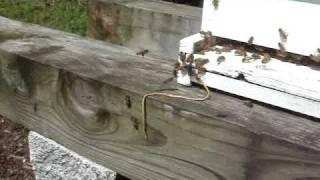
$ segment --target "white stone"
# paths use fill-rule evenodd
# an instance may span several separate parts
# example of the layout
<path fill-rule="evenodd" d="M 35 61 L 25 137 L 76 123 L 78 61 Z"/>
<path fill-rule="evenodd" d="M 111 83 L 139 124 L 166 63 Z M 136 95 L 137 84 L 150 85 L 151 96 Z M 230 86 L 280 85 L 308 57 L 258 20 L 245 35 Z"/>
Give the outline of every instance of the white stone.
<path fill-rule="evenodd" d="M 57 143 L 35 132 L 31 131 L 29 134 L 29 142 L 30 156 L 31 162 L 33 166 L 34 172 L 37 180 L 97 180 L 115 180 L 116 172 L 113 171 L 95 163 L 81 156 Z"/>

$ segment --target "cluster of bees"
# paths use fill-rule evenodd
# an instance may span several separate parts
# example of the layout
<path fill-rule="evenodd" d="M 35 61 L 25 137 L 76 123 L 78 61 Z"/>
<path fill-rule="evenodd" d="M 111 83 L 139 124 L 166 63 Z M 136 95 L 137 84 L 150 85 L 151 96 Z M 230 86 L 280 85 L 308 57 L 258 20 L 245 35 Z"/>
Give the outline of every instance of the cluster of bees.
<path fill-rule="evenodd" d="M 280 41 L 278 45 L 279 50 L 273 51 L 267 48 L 254 46 L 254 52 L 251 56 L 247 56 L 246 50 L 252 48 L 246 48 L 247 45 L 251 46 L 253 45 L 254 37 L 250 37 L 246 45 L 242 47 L 236 47 L 235 54 L 237 55 L 244 56 L 243 61 L 244 63 L 248 63 L 252 60 L 262 59 L 262 63 L 268 63 L 271 59 L 271 54 L 276 57 L 282 60 L 305 65 L 311 64 L 315 64 L 319 65 L 320 61 L 320 48 L 316 49 L 315 53 L 309 55 L 309 57 L 304 56 L 296 54 L 291 54 L 293 53 L 287 54 L 285 46 L 287 42 L 288 33 L 281 28 L 277 29 L 279 30 Z M 201 32 L 204 38 L 203 44 L 207 44 L 199 48 L 203 51 L 207 50 L 214 51 L 218 53 L 223 52 L 230 52 L 233 48 L 228 45 L 221 49 L 217 48 L 208 48 L 214 45 L 214 43 L 211 44 L 211 46 L 207 47 L 212 41 L 212 36 L 211 32 Z M 218 10 L 220 4 L 220 0 L 212 0 L 212 4 L 214 8 L 214 10 Z M 226 58 L 218 57 L 218 60 Z"/>
<path fill-rule="evenodd" d="M 287 52 L 285 46 L 288 38 L 288 34 L 281 28 L 278 29 L 280 40 L 278 44 L 278 49 L 273 49 L 255 45 L 253 44 L 254 38 L 252 35 L 246 43 L 240 42 L 222 38 L 214 37 L 210 31 L 208 32 L 202 31 L 199 33 L 203 36 L 203 40 L 195 44 L 194 52 L 198 54 L 203 54 L 208 51 L 213 51 L 217 54 L 221 54 L 224 52 L 229 52 L 233 51 L 236 56 L 243 56 L 242 61 L 244 63 L 249 63 L 256 60 L 260 59 L 263 64 L 269 63 L 273 57 L 288 62 L 292 62 L 294 63 L 307 65 L 320 63 L 320 48 L 317 49 L 316 52 L 308 57 L 300 55 Z M 216 58 L 218 63 L 219 64 L 225 60 L 225 56 L 220 56 Z"/>
<path fill-rule="evenodd" d="M 225 39 L 212 36 L 212 32 L 206 32 L 202 31 L 199 33 L 203 36 L 203 40 L 195 44 L 195 50 L 194 48 L 195 53 L 203 54 L 208 51 L 213 51 L 217 54 L 221 54 L 224 52 L 229 52 L 233 51 L 236 56 L 243 56 L 242 61 L 244 63 L 248 63 L 260 59 L 263 64 L 269 63 L 271 60 L 271 56 L 272 52 L 268 52 L 271 50 L 266 50 L 267 48 L 256 46 L 253 45 L 254 38 L 252 35 L 247 42 L 248 43 L 243 43 Z M 284 57 L 288 56 L 287 55 L 284 44 L 282 42 L 278 44 L 280 49 L 276 52 L 277 56 Z M 288 35 L 281 29 L 279 29 L 280 35 L 285 43 Z M 221 63 L 226 60 L 224 56 L 220 56 L 216 59 L 219 65 Z M 221 45 L 219 47 L 215 45 Z M 251 52 L 249 56 L 248 52 Z"/>
<path fill-rule="evenodd" d="M 261 60 L 262 65 L 270 62 L 272 58 L 270 57 L 275 57 L 283 61 L 306 65 L 319 65 L 320 61 L 320 48 L 317 49 L 315 53 L 309 56 L 304 56 L 287 52 L 285 47 L 287 42 L 288 37 L 288 33 L 281 28 L 278 29 L 280 40 L 278 44 L 278 49 L 273 49 L 255 45 L 253 44 L 254 38 L 252 35 L 246 43 L 231 40 L 217 37 L 213 36 L 209 30 L 208 32 L 202 31 L 200 33 L 203 38 L 201 41 L 196 43 L 194 47 L 194 54 L 204 54 L 205 52 L 212 51 L 217 54 L 221 54 L 225 52 L 232 52 L 233 50 L 234 55 L 243 57 L 242 60 L 243 63 L 249 63 L 257 60 Z M 178 70 L 185 74 L 187 73 L 189 76 L 198 78 L 201 73 L 205 72 L 204 65 L 209 62 L 209 60 L 200 58 L 195 59 L 193 54 L 189 54 L 181 52 L 180 55 L 179 62 L 175 64 L 174 72 L 173 72 L 176 78 Z M 218 65 L 222 63 L 226 60 L 225 56 L 221 55 L 216 58 Z"/>
<path fill-rule="evenodd" d="M 199 80 L 199 74 L 205 73 L 206 69 L 205 70 L 204 65 L 208 63 L 209 61 L 208 59 L 198 58 L 194 58 L 194 56 L 193 54 L 189 54 L 184 52 L 180 52 L 179 59 L 180 62 L 177 62 L 175 65 L 173 73 L 174 77 L 177 77 L 178 71 L 181 71 L 183 75 L 184 75 L 188 74 L 189 76 L 194 77 L 198 80 Z"/>

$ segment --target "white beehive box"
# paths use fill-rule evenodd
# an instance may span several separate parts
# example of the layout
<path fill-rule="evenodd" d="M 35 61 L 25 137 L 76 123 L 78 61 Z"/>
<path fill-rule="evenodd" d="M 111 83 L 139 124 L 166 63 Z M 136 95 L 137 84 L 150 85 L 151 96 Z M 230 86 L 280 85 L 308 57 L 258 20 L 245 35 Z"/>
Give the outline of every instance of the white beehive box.
<path fill-rule="evenodd" d="M 200 33 L 181 40 L 180 45 L 180 52 L 193 53 L 196 58 L 201 57 L 210 61 L 205 66 L 207 72 L 200 78 L 210 87 L 279 107 L 310 116 L 320 118 L 320 63 L 317 58 L 312 65 L 304 65 L 282 61 L 274 57 L 270 62 L 265 64 L 260 60 L 256 60 L 249 63 L 243 63 L 243 57 L 235 55 L 233 50 L 219 54 L 213 51 L 208 51 L 203 54 L 196 54 L 194 51 L 194 45 L 204 39 Z M 211 31 L 214 36 L 246 43 L 252 36 L 254 40 L 252 44 L 276 50 L 279 49 L 279 43 L 283 44 L 288 54 L 293 53 L 307 59 L 311 55 L 318 55 L 317 52 L 320 47 L 320 23 L 318 23 L 318 17 L 320 17 L 320 2 L 309 0 L 305 2 L 290 0 L 219 0 L 218 6 L 214 7 L 213 0 L 204 0 L 204 5 L 202 25 L 202 31 Z M 179 76 L 178 82 L 184 84 L 188 84 L 189 76 Z M 281 38 L 279 28 L 288 35 L 286 39 Z M 225 61 L 221 63 L 216 62 L 219 56 L 225 56 Z"/>

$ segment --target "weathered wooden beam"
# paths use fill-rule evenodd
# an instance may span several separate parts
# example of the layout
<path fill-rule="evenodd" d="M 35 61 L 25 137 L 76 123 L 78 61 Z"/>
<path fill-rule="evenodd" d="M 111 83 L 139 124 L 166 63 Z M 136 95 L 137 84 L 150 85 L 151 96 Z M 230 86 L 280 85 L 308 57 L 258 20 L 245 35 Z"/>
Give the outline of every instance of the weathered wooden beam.
<path fill-rule="evenodd" d="M 149 142 L 144 139 L 141 122 L 141 99 L 144 94 L 162 88 L 177 88 L 176 93 L 191 96 L 200 96 L 203 92 L 197 87 L 185 88 L 173 82 L 164 85 L 160 84 L 171 76 L 172 65 L 175 61 L 139 57 L 126 48 L 81 37 L 33 25 L 26 24 L 0 17 L 0 113 L 28 127 L 97 162 L 134 179 L 228 179 L 235 180 L 255 179 L 295 179 L 320 178 L 320 126 L 317 120 L 295 114 L 254 102 L 250 105 L 241 99 L 219 92 L 212 91 L 210 100 L 197 102 L 154 97 L 147 102 Z"/>
<path fill-rule="evenodd" d="M 167 2 L 160 0 L 90 0 L 88 7 L 87 31 L 88 36 L 98 39 L 123 45 L 140 52 L 143 49 L 149 49 L 149 55 L 171 58 L 175 58 L 178 56 L 179 42 L 182 38 L 200 32 L 202 10 L 201 8 Z"/>

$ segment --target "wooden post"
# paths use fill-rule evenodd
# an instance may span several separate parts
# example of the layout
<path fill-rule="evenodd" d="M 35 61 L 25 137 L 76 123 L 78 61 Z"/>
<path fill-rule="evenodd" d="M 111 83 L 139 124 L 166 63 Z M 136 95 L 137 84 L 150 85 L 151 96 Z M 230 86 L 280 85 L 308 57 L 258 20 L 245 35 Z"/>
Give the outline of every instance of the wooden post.
<path fill-rule="evenodd" d="M 167 2 L 160 0 L 132 0 L 128 1 L 122 0 L 90 0 L 88 6 L 87 35 L 96 39 L 102 40 L 118 44 L 121 44 L 138 52 L 144 49 L 148 49 L 149 51 L 148 55 L 150 55 L 176 59 L 179 46 L 180 39 L 200 31 L 202 10 L 201 8 Z"/>

